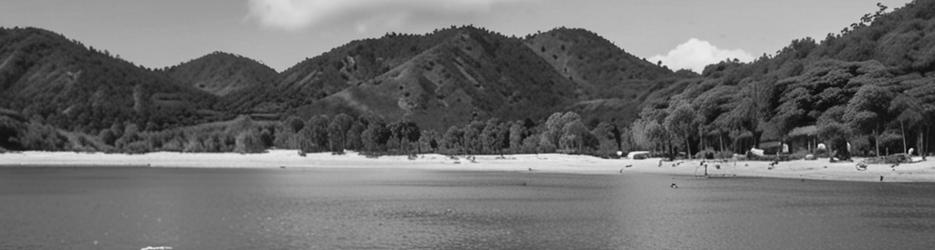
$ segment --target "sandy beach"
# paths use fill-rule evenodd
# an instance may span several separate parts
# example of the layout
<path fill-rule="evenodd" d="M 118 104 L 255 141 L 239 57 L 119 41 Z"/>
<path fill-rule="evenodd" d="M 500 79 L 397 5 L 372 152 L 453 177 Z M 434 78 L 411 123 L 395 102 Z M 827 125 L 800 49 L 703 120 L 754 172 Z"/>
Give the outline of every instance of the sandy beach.
<path fill-rule="evenodd" d="M 523 171 L 537 173 L 620 174 L 655 174 L 693 176 L 704 176 L 705 168 L 700 160 L 663 161 L 659 159 L 631 160 L 627 159 L 604 159 L 588 156 L 556 154 L 539 154 L 495 156 L 476 156 L 473 161 L 462 156 L 457 159 L 438 154 L 424 154 L 415 159 L 409 159 L 405 156 L 384 156 L 377 158 L 369 158 L 350 151 L 344 155 L 333 155 L 329 153 L 309 154 L 303 157 L 293 150 L 273 150 L 260 154 L 214 153 L 185 153 L 163 152 L 134 155 L 119 154 L 59 152 L 38 152 L 34 151 L 0 154 L 0 167 L 79 167 L 83 166 L 114 167 L 221 168 L 307 168 L 410 169 L 460 171 Z M 853 162 L 829 163 L 826 158 L 812 161 L 802 160 L 782 162 L 771 168 L 769 162 L 757 161 L 707 161 L 707 174 L 713 177 L 750 177 L 879 182 L 881 175 L 885 182 L 935 182 L 935 161 L 924 161 L 896 166 L 888 165 L 869 165 L 868 170 L 858 171 Z"/>

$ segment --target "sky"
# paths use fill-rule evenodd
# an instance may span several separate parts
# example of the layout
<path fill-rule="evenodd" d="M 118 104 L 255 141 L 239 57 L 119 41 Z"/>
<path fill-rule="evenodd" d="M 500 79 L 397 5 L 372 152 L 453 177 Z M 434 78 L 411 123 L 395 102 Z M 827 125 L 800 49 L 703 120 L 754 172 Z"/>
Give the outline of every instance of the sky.
<path fill-rule="evenodd" d="M 158 68 L 175 65 L 219 50 L 253 58 L 280 71 L 353 40 L 379 37 L 389 32 L 422 34 L 453 25 L 471 24 L 509 35 L 521 36 L 558 27 L 582 28 L 594 31 L 630 53 L 654 62 L 660 61 L 674 69 L 686 68 L 699 71 L 707 64 L 731 58 L 747 61 L 764 54 L 773 54 L 794 39 L 812 37 L 818 40 L 855 22 L 864 14 L 876 11 L 878 1 L 892 8 L 904 6 L 909 0 L 579 0 L 80 0 L 3 0 L 0 4 L 0 27 L 37 27 L 51 30 L 147 67 Z"/>

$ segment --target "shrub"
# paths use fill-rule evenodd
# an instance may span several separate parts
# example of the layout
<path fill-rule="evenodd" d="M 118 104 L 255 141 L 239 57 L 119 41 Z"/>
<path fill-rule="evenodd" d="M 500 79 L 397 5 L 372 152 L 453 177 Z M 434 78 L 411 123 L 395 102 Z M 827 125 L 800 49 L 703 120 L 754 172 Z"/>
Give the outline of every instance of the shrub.
<path fill-rule="evenodd" d="M 30 122 L 27 126 L 24 133 L 20 134 L 17 139 L 18 143 L 24 148 L 30 150 L 36 150 L 57 151 L 66 150 L 68 147 L 68 139 L 59 133 L 58 130 L 48 125 L 45 125 L 34 122 Z"/>
<path fill-rule="evenodd" d="M 184 149 L 184 144 L 181 138 L 174 138 L 169 141 L 163 144 L 161 148 L 162 151 L 177 152 L 182 152 Z"/>
<path fill-rule="evenodd" d="M 265 147 L 263 142 L 256 130 L 249 129 L 241 132 L 236 136 L 234 152 L 241 153 L 261 153 L 265 151 Z"/>
<path fill-rule="evenodd" d="M 145 141 L 134 141 L 136 142 L 129 143 L 124 149 L 127 153 L 134 154 L 141 154 L 150 152 L 154 151 L 152 146 L 149 142 Z"/>
<path fill-rule="evenodd" d="M 203 144 L 201 139 L 198 138 L 193 136 L 194 137 L 190 137 L 184 147 L 183 152 L 193 152 L 191 153 L 200 152 L 205 152 L 206 150 Z"/>
<path fill-rule="evenodd" d="M 9 147 L 12 149 L 20 148 L 22 146 L 16 140 L 21 131 L 25 130 L 25 125 L 21 122 L 5 116 L 0 115 L 0 147 Z"/>

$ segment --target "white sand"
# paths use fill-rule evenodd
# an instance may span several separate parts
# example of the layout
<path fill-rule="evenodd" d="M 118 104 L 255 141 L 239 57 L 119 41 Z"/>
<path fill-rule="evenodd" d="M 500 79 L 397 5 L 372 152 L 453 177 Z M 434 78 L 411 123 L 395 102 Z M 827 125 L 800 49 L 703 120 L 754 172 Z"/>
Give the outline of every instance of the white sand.
<path fill-rule="evenodd" d="M 423 154 L 413 161 L 404 156 L 387 156 L 376 158 L 368 158 L 353 152 L 338 156 L 327 153 L 308 154 L 305 158 L 293 150 L 274 150 L 262 154 L 210 153 L 174 153 L 162 152 L 136 155 L 93 153 L 53 152 L 28 152 L 0 154 L 0 167 L 56 166 L 66 167 L 79 166 L 152 167 L 237 168 L 354 168 L 360 169 L 377 168 L 469 171 L 520 171 L 591 174 L 621 174 L 634 173 L 703 176 L 704 170 L 700 160 L 665 162 L 659 167 L 660 159 L 634 160 L 618 159 L 603 159 L 594 157 L 557 154 L 523 155 L 507 155 L 504 159 L 497 156 L 476 156 L 474 163 L 461 156 L 458 161 L 439 154 Z M 886 182 L 935 182 L 935 160 L 909 164 L 902 164 L 893 169 L 888 165 L 870 165 L 866 171 L 857 171 L 855 163 L 829 163 L 826 158 L 814 161 L 798 161 L 782 162 L 770 170 L 768 162 L 751 161 L 725 162 L 708 162 L 708 174 L 717 177 L 723 176 L 784 178 L 859 181 L 878 181 L 881 175 Z M 714 165 L 721 165 L 717 170 Z"/>

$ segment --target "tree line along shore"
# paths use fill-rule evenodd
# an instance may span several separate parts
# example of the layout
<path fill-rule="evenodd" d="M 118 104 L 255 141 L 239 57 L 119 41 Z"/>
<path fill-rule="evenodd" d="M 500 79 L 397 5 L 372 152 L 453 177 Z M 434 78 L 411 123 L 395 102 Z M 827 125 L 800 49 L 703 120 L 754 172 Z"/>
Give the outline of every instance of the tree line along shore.
<path fill-rule="evenodd" d="M 502 121 L 495 118 L 451 127 L 443 131 L 420 128 L 416 123 L 403 120 L 389 123 L 375 117 L 354 117 L 343 113 L 334 116 L 318 115 L 305 120 L 297 117 L 290 117 L 280 121 L 256 120 L 244 115 L 233 120 L 160 131 L 141 131 L 136 124 L 116 124 L 94 135 L 71 133 L 33 122 L 18 122 L 6 116 L 0 116 L 0 126 L 13 129 L 7 131 L 27 131 L 9 139 L 19 146 L 19 150 L 93 152 L 140 154 L 154 152 L 218 153 L 223 152 L 248 153 L 262 153 L 272 149 L 296 149 L 301 154 L 326 152 L 341 154 L 348 150 L 370 156 L 436 153 L 450 155 L 491 155 L 557 153 L 589 155 L 605 158 L 619 158 L 629 152 L 646 150 L 651 156 L 672 159 L 716 159 L 733 158 L 739 153 L 763 160 L 788 160 L 805 159 L 806 155 L 833 156 L 843 160 L 851 154 L 846 149 L 845 131 L 856 131 L 849 126 L 860 123 L 828 123 L 795 130 L 792 136 L 778 144 L 767 142 L 758 144 L 772 154 L 782 153 L 780 157 L 769 156 L 757 158 L 749 154 L 749 149 L 758 147 L 750 136 L 759 131 L 725 130 L 702 122 L 703 115 L 690 105 L 682 103 L 663 110 L 645 109 L 643 115 L 653 114 L 661 121 L 641 119 L 627 125 L 593 120 L 586 123 L 576 112 L 556 112 L 540 124 L 530 120 Z M 903 136 L 881 135 L 889 142 L 882 144 L 884 152 L 902 152 L 906 147 Z M 871 146 L 852 141 L 857 156 L 876 156 Z M 886 124 L 895 125 L 905 121 L 896 120 Z M 780 152 L 784 143 L 787 150 L 793 144 L 790 151 Z M 823 150 L 817 144 L 833 145 Z M 736 117 L 741 121 L 749 117 Z"/>
<path fill-rule="evenodd" d="M 125 153 L 135 154 L 161 151 L 170 152 L 217 152 L 262 153 L 272 148 L 281 149 L 295 149 L 303 153 L 329 152 L 340 155 L 346 150 L 361 152 L 368 155 L 412 155 L 420 153 L 440 153 L 454 155 L 546 153 L 586 154 L 607 157 L 614 157 L 621 149 L 630 147 L 626 129 L 608 122 L 599 122 L 589 127 L 576 112 L 554 113 L 543 124 L 537 124 L 531 120 L 503 121 L 495 118 L 451 127 L 443 131 L 421 129 L 416 123 L 407 121 L 386 122 L 379 118 L 367 117 L 355 117 L 345 114 L 330 116 L 318 115 L 305 120 L 294 116 L 280 121 L 257 121 L 245 115 L 230 121 L 206 124 L 162 131 L 141 131 L 137 124 L 117 124 L 94 135 L 70 133 L 32 122 L 18 124 L 8 118 L 0 117 L 0 121 L 7 127 L 17 126 L 15 131 L 25 131 L 12 139 L 23 150 Z"/>

